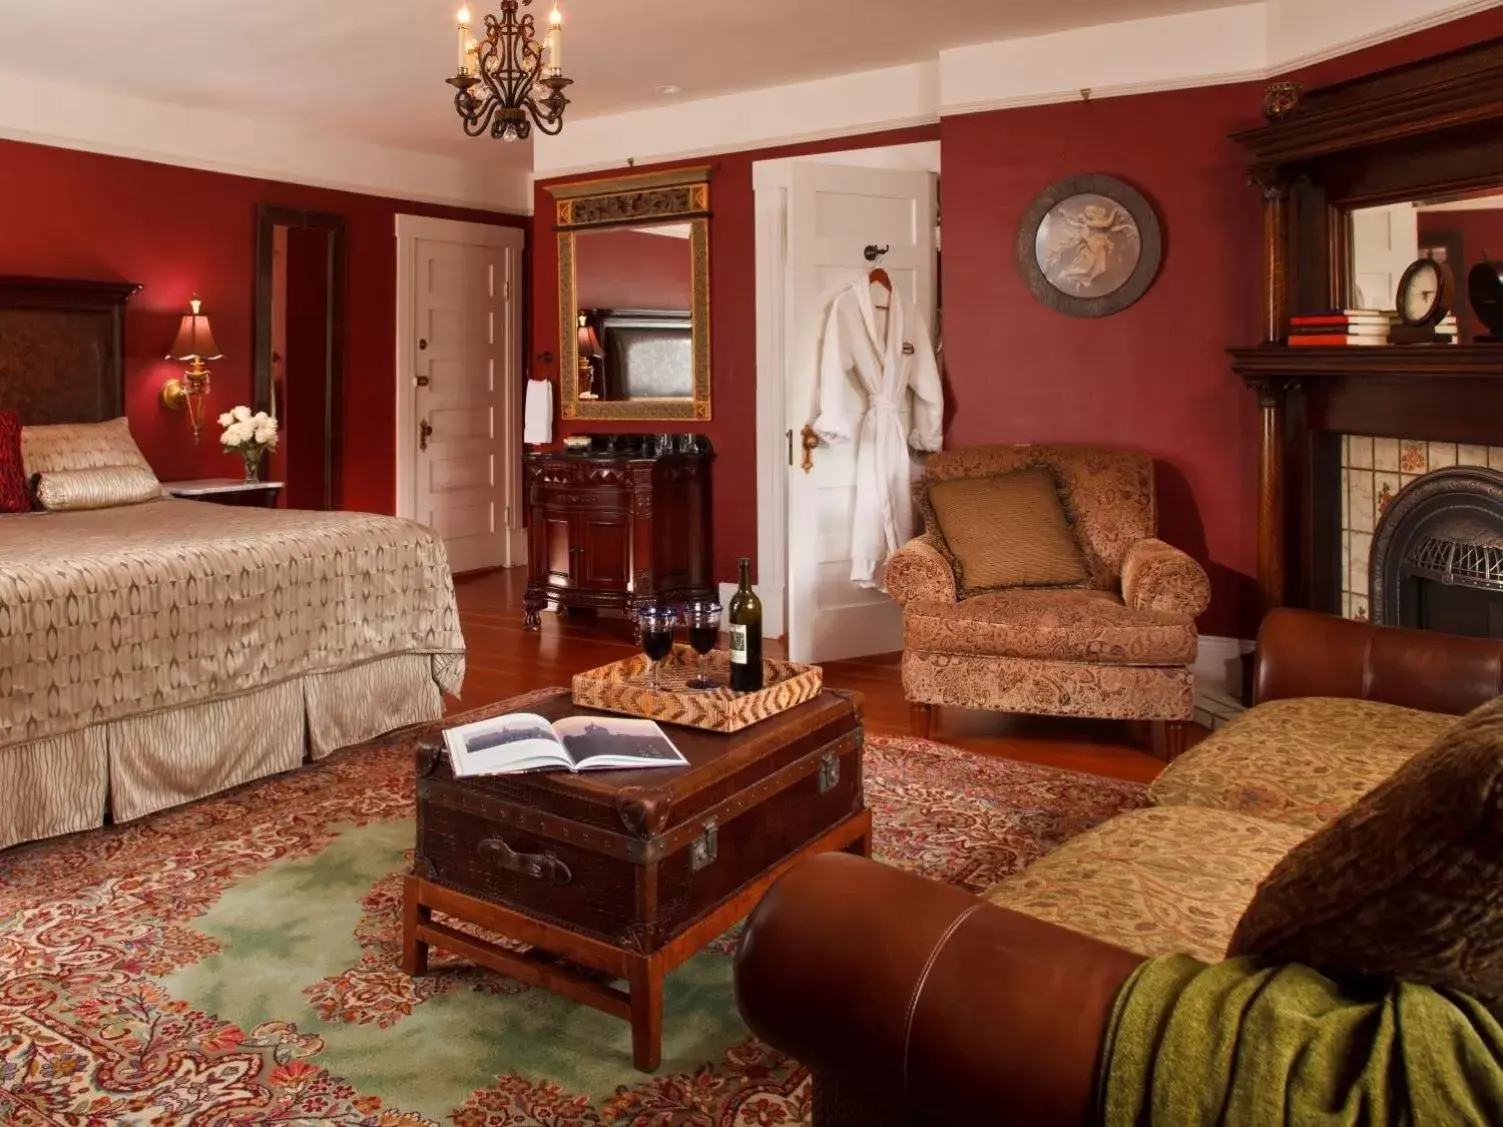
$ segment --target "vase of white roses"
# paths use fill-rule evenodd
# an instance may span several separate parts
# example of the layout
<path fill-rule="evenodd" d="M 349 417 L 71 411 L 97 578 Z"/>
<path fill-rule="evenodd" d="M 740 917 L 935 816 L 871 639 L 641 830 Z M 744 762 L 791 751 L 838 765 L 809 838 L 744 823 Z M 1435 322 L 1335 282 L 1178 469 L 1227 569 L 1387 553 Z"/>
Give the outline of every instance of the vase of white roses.
<path fill-rule="evenodd" d="M 276 419 L 265 412 L 252 413 L 246 406 L 237 406 L 230 411 L 220 415 L 218 423 L 225 428 L 221 436 L 221 445 L 225 452 L 241 454 L 244 465 L 244 481 L 259 482 L 261 462 L 266 451 L 278 447 L 278 424 Z"/>

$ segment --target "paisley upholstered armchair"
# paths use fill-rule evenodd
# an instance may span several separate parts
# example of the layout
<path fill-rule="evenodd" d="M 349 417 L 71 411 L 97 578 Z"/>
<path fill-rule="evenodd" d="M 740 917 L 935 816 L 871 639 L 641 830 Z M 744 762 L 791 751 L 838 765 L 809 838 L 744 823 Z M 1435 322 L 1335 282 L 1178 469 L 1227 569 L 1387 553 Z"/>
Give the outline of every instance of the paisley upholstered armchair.
<path fill-rule="evenodd" d="M 1183 750 L 1194 708 L 1192 666 L 1197 652 L 1196 618 L 1209 604 L 1209 582 L 1202 568 L 1188 555 L 1157 538 L 1153 463 L 1147 455 L 1075 446 L 985 446 L 931 455 L 914 492 L 925 517 L 925 532 L 890 557 L 885 586 L 904 609 L 902 676 L 905 695 L 913 707 L 915 734 L 929 736 L 935 706 L 947 705 L 1012 712 L 1149 721 L 1155 753 L 1169 759 Z"/>

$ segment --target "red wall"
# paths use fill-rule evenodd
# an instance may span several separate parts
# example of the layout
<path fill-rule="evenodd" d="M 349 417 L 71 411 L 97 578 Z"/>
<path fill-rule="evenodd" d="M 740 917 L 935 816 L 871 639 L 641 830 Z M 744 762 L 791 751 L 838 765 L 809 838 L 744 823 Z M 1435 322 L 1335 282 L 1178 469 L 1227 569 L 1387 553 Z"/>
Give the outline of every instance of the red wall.
<path fill-rule="evenodd" d="M 576 301 L 580 310 L 597 309 L 688 310 L 692 303 L 692 270 L 689 239 L 624 230 L 595 231 L 575 241 Z"/>
<path fill-rule="evenodd" d="M 1262 84 L 1250 83 L 945 118 L 942 125 L 943 291 L 949 447 L 990 442 L 1052 441 L 1105 444 L 1150 452 L 1157 462 L 1161 534 L 1205 563 L 1213 581 L 1213 603 L 1200 625 L 1206 633 L 1252 637 L 1257 627 L 1255 492 L 1256 405 L 1228 365 L 1225 348 L 1257 341 L 1260 221 L 1258 194 L 1247 186 L 1244 153 L 1226 138 L 1231 131 L 1260 123 Z M 1164 257 L 1160 276 L 1139 303 L 1114 317 L 1085 321 L 1055 314 L 1030 297 L 1012 255 L 1019 219 L 1034 195 L 1060 176 L 1097 171 L 1129 180 L 1153 202 L 1163 227 Z M 781 149 L 720 156 L 711 190 L 714 422 L 703 428 L 717 444 L 715 572 L 730 579 L 736 555 L 755 555 L 755 311 L 751 162 L 809 149 Z M 1309 87 L 1341 81 L 1503 34 L 1503 9 L 1495 9 L 1294 72 Z M 534 232 L 534 351 L 557 350 L 556 264 L 549 195 L 538 186 Z M 935 131 L 921 128 L 896 135 L 846 138 L 818 146 L 825 151 L 931 139 Z M 656 429 L 648 424 L 580 424 L 561 431 Z"/>
<path fill-rule="evenodd" d="M 5 216 L 5 237 L 0 243 L 0 274 L 133 280 L 145 287 L 131 300 L 126 321 L 126 401 L 133 434 L 162 479 L 238 475 L 240 462 L 219 451 L 216 428 L 208 425 L 202 445 L 193 447 L 184 415 L 161 408 L 159 387 L 181 367 L 162 359 L 190 296 L 201 296 L 225 358 L 213 363 L 210 417 L 250 400 L 256 204 L 267 203 L 339 213 L 347 222 L 348 275 L 342 507 L 389 513 L 395 508 L 395 214 L 402 212 L 522 227 L 530 219 L 280 183 L 17 142 L 0 141 L 0 215 Z"/>
<path fill-rule="evenodd" d="M 710 243 L 713 420 L 707 423 L 623 423 L 572 421 L 559 426 L 557 436 L 590 432 L 693 432 L 707 434 L 717 451 L 712 472 L 714 507 L 714 569 L 717 580 L 735 580 L 738 556 L 756 557 L 757 535 L 755 443 L 756 407 L 755 217 L 751 165 L 756 161 L 818 152 L 932 141 L 939 135 L 937 125 L 796 146 L 732 153 L 705 160 L 681 162 L 690 165 L 712 163 Z M 556 379 L 558 346 L 557 245 L 552 226 L 552 199 L 545 187 L 556 179 L 537 184 L 532 245 L 532 310 L 534 375 Z M 537 355 L 549 350 L 556 360 L 545 364 Z M 630 169 L 638 173 L 674 166 L 666 165 Z"/>
<path fill-rule="evenodd" d="M 1246 187 L 1244 155 L 1226 134 L 1258 115 L 1259 89 L 1238 85 L 945 118 L 942 124 L 945 360 L 951 405 L 945 445 L 953 447 L 996 442 L 1065 442 L 1098 444 L 1152 453 L 1157 463 L 1161 536 L 1200 559 L 1212 576 L 1213 600 L 1201 626 L 1209 633 L 1249 636 L 1255 620 L 1255 514 L 1256 422 L 1253 400 L 1227 363 L 1226 346 L 1256 340 L 1260 217 L 1258 196 Z M 1110 174 L 1133 184 L 1151 201 L 1162 226 L 1164 253 L 1160 273 L 1146 295 L 1123 313 L 1099 319 L 1072 318 L 1048 309 L 1032 297 L 1014 261 L 1018 222 L 1037 192 L 1062 176 L 1088 171 Z"/>

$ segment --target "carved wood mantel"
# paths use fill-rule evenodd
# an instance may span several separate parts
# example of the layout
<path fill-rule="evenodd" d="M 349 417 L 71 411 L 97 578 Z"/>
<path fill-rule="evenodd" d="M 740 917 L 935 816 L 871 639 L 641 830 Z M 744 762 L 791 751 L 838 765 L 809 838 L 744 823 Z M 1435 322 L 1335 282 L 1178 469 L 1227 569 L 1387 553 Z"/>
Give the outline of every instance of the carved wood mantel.
<path fill-rule="evenodd" d="M 1286 345 L 1289 311 L 1346 308 L 1352 304 L 1347 209 L 1503 185 L 1503 40 L 1493 40 L 1450 54 L 1311 92 L 1278 102 L 1270 95 L 1268 124 L 1232 135 L 1249 153 L 1249 181 L 1260 189 L 1263 202 L 1261 345 L 1230 350 L 1233 366 L 1257 397 L 1260 414 L 1258 489 L 1258 579 L 1266 607 L 1289 603 L 1333 612 L 1339 607 L 1339 434 L 1354 433 L 1498 444 L 1503 441 L 1503 345 L 1426 345 L 1295 350 Z"/>

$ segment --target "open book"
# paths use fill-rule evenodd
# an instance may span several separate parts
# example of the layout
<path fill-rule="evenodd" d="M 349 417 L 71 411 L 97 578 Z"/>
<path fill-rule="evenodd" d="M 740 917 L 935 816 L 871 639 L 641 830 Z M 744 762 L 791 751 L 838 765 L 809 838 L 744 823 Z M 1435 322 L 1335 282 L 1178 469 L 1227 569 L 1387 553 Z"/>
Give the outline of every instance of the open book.
<path fill-rule="evenodd" d="M 444 737 L 455 777 L 509 774 L 551 769 L 573 771 L 680 766 L 688 762 L 654 721 L 614 717 L 574 716 L 551 722 L 536 714 L 518 713 L 497 717 L 446 730 Z"/>

